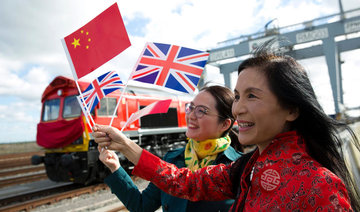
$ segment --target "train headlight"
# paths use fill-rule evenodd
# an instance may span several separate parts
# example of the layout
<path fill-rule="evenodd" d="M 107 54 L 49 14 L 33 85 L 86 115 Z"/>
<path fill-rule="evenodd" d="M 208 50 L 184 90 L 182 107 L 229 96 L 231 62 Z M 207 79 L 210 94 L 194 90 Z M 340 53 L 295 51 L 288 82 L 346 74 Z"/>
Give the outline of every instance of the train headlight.
<path fill-rule="evenodd" d="M 62 89 L 58 89 L 60 90 L 57 90 L 57 95 L 60 96 L 64 93 L 63 92 Z"/>

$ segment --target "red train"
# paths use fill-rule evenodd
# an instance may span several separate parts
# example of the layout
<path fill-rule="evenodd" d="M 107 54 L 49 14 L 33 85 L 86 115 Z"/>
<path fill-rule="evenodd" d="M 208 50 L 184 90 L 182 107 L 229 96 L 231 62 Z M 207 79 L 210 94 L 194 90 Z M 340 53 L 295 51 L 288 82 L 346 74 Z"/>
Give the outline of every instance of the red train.
<path fill-rule="evenodd" d="M 48 85 L 43 94 L 41 99 L 42 105 L 41 120 L 37 127 L 37 144 L 45 148 L 45 156 L 40 156 L 34 155 L 31 163 L 36 164 L 44 163 L 46 168 L 46 172 L 50 180 L 60 182 L 72 182 L 84 184 L 88 184 L 97 181 L 102 181 L 108 171 L 98 159 L 99 153 L 97 149 L 97 145 L 93 140 L 86 120 L 77 101 L 76 96 L 79 95 L 77 87 L 74 80 L 62 76 L 58 76 Z M 156 101 L 166 99 L 172 99 L 168 113 L 164 114 L 154 114 L 143 117 L 127 126 L 124 130 L 125 134 L 144 148 L 161 157 L 168 151 L 172 149 L 181 147 L 185 145 L 186 138 L 185 133 L 186 129 L 185 110 L 185 104 L 192 100 L 193 96 L 187 94 L 179 95 L 172 94 L 153 87 L 145 87 L 128 85 L 123 95 L 114 119 L 112 126 L 121 129 L 131 114 Z M 118 100 L 122 92 L 118 90 L 104 97 L 96 107 L 92 113 L 92 117 L 97 124 L 109 125 Z M 128 161 L 118 152 L 123 167 L 130 171 L 133 165 Z M 90 82 L 79 81 L 79 86 L 82 91 L 86 89 Z"/>

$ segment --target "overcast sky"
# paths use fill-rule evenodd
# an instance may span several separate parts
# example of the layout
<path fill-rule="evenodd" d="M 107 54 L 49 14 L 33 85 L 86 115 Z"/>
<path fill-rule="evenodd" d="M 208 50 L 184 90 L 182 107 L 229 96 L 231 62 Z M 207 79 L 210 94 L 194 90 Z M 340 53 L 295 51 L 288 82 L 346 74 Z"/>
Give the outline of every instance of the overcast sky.
<path fill-rule="evenodd" d="M 61 43 L 61 39 L 78 29 L 115 2 L 102 0 L 60 0 L 53 1 L 43 0 L 0 0 L 0 143 L 24 141 L 34 141 L 36 136 L 36 126 L 40 119 L 41 104 L 40 99 L 45 88 L 57 75 L 72 76 L 65 53 Z M 95 75 L 111 70 L 115 70 L 121 73 L 121 79 L 127 79 L 146 42 L 156 42 L 173 44 L 201 50 L 206 50 L 216 47 L 218 42 L 248 34 L 263 31 L 265 24 L 271 20 L 277 18 L 276 24 L 280 27 L 302 22 L 339 12 L 338 0 L 274 0 L 268 1 L 262 0 L 250 1 L 228 0 L 219 1 L 203 0 L 157 0 L 153 1 L 145 0 L 125 1 L 117 0 L 132 46 L 127 49 L 108 63 L 96 70 Z M 343 68 L 345 103 L 349 106 L 360 106 L 360 99 L 358 93 L 360 89 L 359 82 L 360 50 L 341 54 L 344 61 Z M 308 70 L 318 96 L 327 113 L 333 113 L 333 101 L 324 58 L 317 58 L 301 62 Z M 344 11 L 360 7 L 360 0 L 342 0 Z M 217 70 L 209 68 L 208 80 L 224 83 L 222 77 Z"/>

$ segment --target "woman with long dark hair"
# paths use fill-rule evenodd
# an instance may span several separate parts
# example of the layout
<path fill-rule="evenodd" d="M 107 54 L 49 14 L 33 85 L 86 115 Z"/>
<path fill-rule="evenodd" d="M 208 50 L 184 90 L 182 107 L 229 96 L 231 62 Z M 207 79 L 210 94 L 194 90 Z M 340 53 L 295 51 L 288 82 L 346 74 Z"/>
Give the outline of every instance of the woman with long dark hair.
<path fill-rule="evenodd" d="M 106 146 L 119 150 L 136 165 L 133 174 L 151 181 L 163 190 L 172 195 L 193 200 L 218 200 L 230 198 L 235 198 L 236 202 L 232 205 L 232 211 L 360 211 L 360 198 L 358 188 L 354 183 L 346 166 L 341 148 L 341 140 L 338 134 L 340 128 L 347 130 L 358 148 L 359 144 L 357 139 L 352 130 L 345 124 L 328 117 L 324 112 L 317 99 L 309 79 L 303 67 L 291 57 L 272 53 L 269 49 L 271 41 L 258 50 L 252 57 L 242 62 L 238 70 L 238 77 L 234 92 L 236 97 L 232 107 L 233 114 L 239 126 L 238 140 L 243 145 L 256 145 L 257 148 L 230 165 L 221 165 L 205 167 L 193 173 L 187 169 L 178 169 L 153 156 L 135 145 L 122 134 L 114 132 L 112 128 L 97 126 L 94 133 L 95 141 L 101 146 Z"/>

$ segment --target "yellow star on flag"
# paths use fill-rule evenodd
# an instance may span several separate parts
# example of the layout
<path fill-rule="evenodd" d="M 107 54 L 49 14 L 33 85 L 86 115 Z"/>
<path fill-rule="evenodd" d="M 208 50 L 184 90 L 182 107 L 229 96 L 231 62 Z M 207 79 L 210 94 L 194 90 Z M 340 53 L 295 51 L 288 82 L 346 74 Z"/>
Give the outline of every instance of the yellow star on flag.
<path fill-rule="evenodd" d="M 75 39 L 74 37 L 74 40 L 72 44 L 72 46 L 73 44 L 75 49 L 77 46 L 80 46 L 80 42 L 79 44 L 80 38 L 79 39 Z"/>
<path fill-rule="evenodd" d="M 63 39 L 62 42 L 66 48 L 67 57 L 71 65 L 75 78 L 79 79 L 93 71 L 119 54 L 131 45 L 129 38 L 118 7 L 117 3 L 114 4 L 97 16 L 92 20 Z"/>

